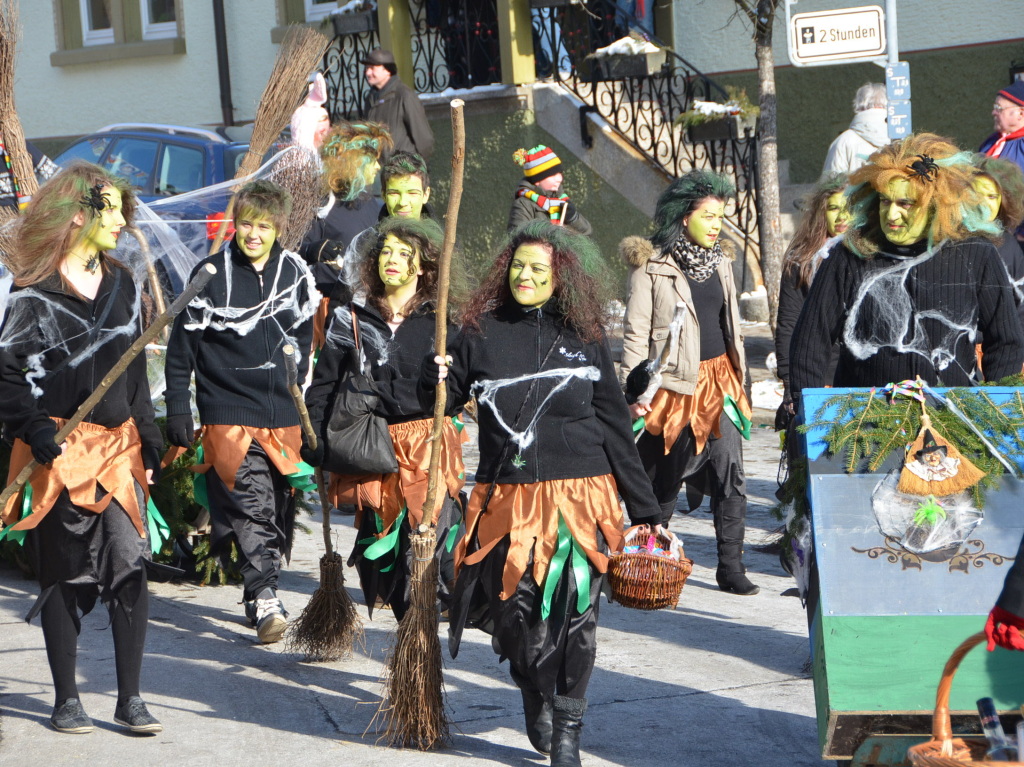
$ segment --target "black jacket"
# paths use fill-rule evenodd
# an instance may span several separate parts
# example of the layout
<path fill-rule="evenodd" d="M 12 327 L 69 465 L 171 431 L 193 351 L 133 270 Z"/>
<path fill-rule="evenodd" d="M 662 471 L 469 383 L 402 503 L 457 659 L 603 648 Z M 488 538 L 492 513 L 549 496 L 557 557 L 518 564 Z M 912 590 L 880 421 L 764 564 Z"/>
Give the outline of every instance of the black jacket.
<path fill-rule="evenodd" d="M 905 254 L 880 254 L 870 260 L 857 257 L 840 243 L 818 269 L 790 345 L 790 377 L 793 392 L 830 383 L 855 387 L 879 386 L 920 376 L 929 384 L 967 387 L 982 379 L 976 366 L 974 331 L 984 334 L 982 366 L 985 380 L 993 381 L 1020 372 L 1024 358 L 1024 337 L 1005 269 L 993 244 L 974 238 L 958 242 L 948 242 L 930 254 L 912 246 Z M 839 362 L 832 382 L 824 380 L 833 342 L 840 343 Z"/>
<path fill-rule="evenodd" d="M 398 75 L 393 75 L 381 89 L 371 89 L 368 98 L 368 107 L 366 119 L 387 124 L 394 142 L 394 148 L 381 157 L 381 165 L 385 164 L 393 152 L 404 151 L 415 153 L 428 160 L 434 149 L 434 137 L 421 102 L 416 94 L 399 79 Z"/>
<path fill-rule="evenodd" d="M 525 310 L 518 305 L 506 306 L 482 318 L 480 331 L 464 330 L 448 347 L 453 360 L 447 380 L 450 402 L 459 407 L 475 394 L 478 399 L 480 457 L 476 481 L 516 484 L 613 474 L 633 523 L 656 522 L 661 513 L 633 441 L 628 410 L 618 384 L 607 340 L 587 344 L 550 309 L 551 303 L 539 310 Z M 492 389 L 476 385 L 530 376 L 541 371 L 566 371 L 562 374 L 536 378 L 532 390 L 529 378 Z M 421 394 L 425 405 L 432 401 L 433 382 L 421 380 Z M 520 443 L 508 442 L 510 429 L 526 436 Z"/>
<path fill-rule="evenodd" d="M 302 355 L 298 363 L 300 385 L 307 373 L 312 336 L 312 320 L 320 299 L 309 270 L 297 254 L 282 250 L 276 242 L 262 272 L 257 272 L 233 240 L 223 251 L 202 261 L 193 272 L 210 262 L 219 270 L 202 291 L 176 319 L 168 345 L 165 371 L 167 416 L 190 413 L 190 377 L 196 372 L 196 397 L 201 423 L 276 428 L 299 425 L 298 413 L 288 389 L 282 347 L 290 343 Z"/>
<path fill-rule="evenodd" d="M 12 289 L 0 337 L 0 416 L 9 434 L 25 441 L 51 417 L 70 418 L 142 331 L 140 293 L 130 273 L 107 258 L 101 285 L 94 301 L 71 293 L 56 273 L 33 286 Z M 113 429 L 133 417 L 139 430 L 147 466 L 154 469 L 163 443 L 159 429 L 155 426 L 144 352 L 135 358 L 125 374 L 121 375 L 84 421 Z"/>
<path fill-rule="evenodd" d="M 349 351 L 352 347 L 352 325 L 350 307 L 354 308 L 359 327 L 361 349 L 366 359 L 366 371 L 372 378 L 380 395 L 380 402 L 376 412 L 390 424 L 429 418 L 433 416 L 433 399 L 422 405 L 417 390 L 424 357 L 433 354 L 436 316 L 432 304 L 426 304 L 403 321 L 394 334 L 376 309 L 369 305 L 343 304 L 334 310 L 327 334 L 327 343 L 320 353 L 311 384 L 306 393 L 306 403 L 315 431 L 320 434 L 325 413 L 329 413 L 339 378 L 351 362 Z M 455 334 L 455 326 L 449 325 L 449 337 Z"/>

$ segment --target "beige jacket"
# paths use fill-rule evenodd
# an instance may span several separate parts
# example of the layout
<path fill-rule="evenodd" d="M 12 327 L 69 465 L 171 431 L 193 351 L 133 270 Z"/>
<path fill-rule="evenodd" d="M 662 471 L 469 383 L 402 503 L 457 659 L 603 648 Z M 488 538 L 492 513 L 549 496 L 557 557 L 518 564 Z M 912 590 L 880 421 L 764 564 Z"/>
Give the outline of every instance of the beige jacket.
<path fill-rule="evenodd" d="M 657 252 L 649 240 L 641 237 L 627 237 L 619 244 L 619 253 L 630 265 L 627 286 L 623 357 L 619 372 L 620 385 L 624 386 L 627 375 L 638 364 L 646 360 L 659 358 L 669 339 L 671 323 L 678 303 L 683 303 L 685 312 L 678 347 L 662 369 L 662 388 L 685 394 L 692 394 L 696 387 L 700 357 L 700 330 L 687 279 L 670 254 Z M 746 364 L 740 327 L 739 309 L 732 269 L 733 248 L 727 240 L 721 243 L 727 256 L 718 266 L 717 273 L 721 281 L 727 309 L 726 336 L 726 349 L 741 381 L 745 383 Z"/>

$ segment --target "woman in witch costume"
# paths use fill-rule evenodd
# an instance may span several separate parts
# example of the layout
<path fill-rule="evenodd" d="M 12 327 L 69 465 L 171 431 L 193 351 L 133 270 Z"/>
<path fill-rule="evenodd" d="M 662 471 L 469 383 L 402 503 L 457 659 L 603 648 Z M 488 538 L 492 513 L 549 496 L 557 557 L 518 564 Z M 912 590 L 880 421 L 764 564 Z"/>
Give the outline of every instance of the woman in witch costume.
<path fill-rule="evenodd" d="M 350 561 L 356 564 L 370 616 L 375 606 L 390 605 L 399 621 L 408 609 L 411 565 L 408 532 L 421 523 L 428 481 L 432 405 L 422 406 L 416 393 L 421 359 L 433 350 L 435 326 L 434 304 L 443 231 L 433 220 L 390 219 L 381 223 L 372 248 L 361 259 L 361 294 L 365 294 L 365 304 L 348 303 L 336 308 L 306 398 L 312 425 L 321 438 L 316 452 L 304 446 L 303 455 L 309 463 L 320 466 L 335 395 L 347 369 L 359 358 L 381 397 L 376 414 L 386 419 L 400 469 L 395 474 L 341 475 L 332 472 L 328 492 L 335 505 L 356 505 L 357 541 Z M 449 417 L 443 427 L 441 466 L 443 487 L 432 513 L 437 519 L 442 597 L 453 574 L 447 533 L 462 520 L 456 502 L 465 480 L 460 437 L 461 425 Z M 456 269 L 450 288 L 455 299 L 459 294 L 459 275 Z M 351 355 L 354 344 L 361 352 Z"/>
<path fill-rule="evenodd" d="M 510 674 L 522 692 L 527 732 L 533 746 L 560 767 L 579 765 L 579 740 L 588 683 L 595 663 L 598 601 L 610 552 L 620 550 L 623 539 L 620 494 L 634 523 L 657 523 L 660 512 L 638 458 L 604 330 L 603 258 L 587 237 L 546 222 L 531 222 L 515 230 L 465 311 L 463 332 L 449 345 L 450 365 L 437 356 L 424 365 L 422 394 L 425 404 L 433 399 L 438 376 L 447 376 L 450 403 L 457 406 L 477 395 L 480 457 L 476 483 L 467 512 L 467 532 L 457 549 L 458 573 L 451 611 L 450 653 L 457 656 L 464 625 L 478 626 L 493 635 L 493 646 L 510 664 Z"/>
<path fill-rule="evenodd" d="M 131 224 L 136 203 L 128 183 L 92 164 L 73 164 L 41 188 L 20 223 L 10 258 L 14 282 L 0 339 L 0 417 L 13 440 L 9 481 L 33 458 L 39 463 L 23 492 L 2 510 L 7 534 L 26 530 L 25 542 L 33 555 L 42 593 L 28 615 L 40 617 L 56 697 L 51 726 L 64 733 L 89 733 L 94 726 L 81 705 L 76 682 L 77 636 L 81 627 L 79 612 L 89 613 L 98 598 L 110 611 L 118 691 L 114 720 L 135 733 L 156 733 L 162 729 L 139 695 L 142 658 L 148 618 L 148 595 L 145 565 L 148 555 L 146 504 L 149 485 L 159 470 L 160 431 L 155 425 L 144 356 L 137 356 L 96 407 L 60 446 L 53 438 L 142 331 L 140 291 L 128 269 L 111 256 L 123 228 Z"/>
<path fill-rule="evenodd" d="M 678 179 L 660 196 L 655 213 L 655 233 L 651 238 L 627 237 L 620 245 L 620 252 L 630 264 L 624 325 L 624 347 L 620 374 L 634 418 L 645 417 L 645 430 L 636 444 L 661 506 L 663 523 L 670 521 L 683 482 L 700 497 L 710 495 L 718 552 L 717 582 L 721 590 L 740 595 L 756 595 L 760 589 L 747 578 L 742 558 L 747 504 L 740 429 L 749 429 L 750 409 L 744 387 L 746 367 L 732 267 L 732 246 L 720 239 L 726 203 L 736 194 L 732 183 L 724 175 L 698 169 Z M 660 383 L 652 398 L 644 401 L 651 393 L 652 360 L 661 360 Z"/>

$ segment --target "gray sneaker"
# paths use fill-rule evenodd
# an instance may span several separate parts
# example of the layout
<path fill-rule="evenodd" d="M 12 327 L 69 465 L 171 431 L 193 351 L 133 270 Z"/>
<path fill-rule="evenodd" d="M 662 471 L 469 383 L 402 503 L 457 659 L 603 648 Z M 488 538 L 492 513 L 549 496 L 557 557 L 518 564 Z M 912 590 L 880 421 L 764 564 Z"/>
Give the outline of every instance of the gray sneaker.
<path fill-rule="evenodd" d="M 117 705 L 115 709 L 114 721 L 130 730 L 131 732 L 141 734 L 156 734 L 163 730 L 162 724 L 150 714 L 145 704 L 139 696 L 132 696 L 122 705 Z"/>
<path fill-rule="evenodd" d="M 70 698 L 63 701 L 55 707 L 50 720 L 52 727 L 59 732 L 71 734 L 83 734 L 92 732 L 94 728 L 92 721 L 86 714 L 79 699 L 75 698 Z"/>
<path fill-rule="evenodd" d="M 255 599 L 255 622 L 257 635 L 261 643 L 266 644 L 275 643 L 281 639 L 287 628 L 287 614 L 279 598 Z"/>

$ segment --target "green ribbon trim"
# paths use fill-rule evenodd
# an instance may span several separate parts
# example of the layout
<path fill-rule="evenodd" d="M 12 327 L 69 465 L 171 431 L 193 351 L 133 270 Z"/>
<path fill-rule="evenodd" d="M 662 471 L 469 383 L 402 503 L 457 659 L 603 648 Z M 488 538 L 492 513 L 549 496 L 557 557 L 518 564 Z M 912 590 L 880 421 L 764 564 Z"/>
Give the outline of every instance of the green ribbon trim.
<path fill-rule="evenodd" d="M 632 427 L 632 431 L 634 435 L 639 434 L 645 427 L 645 418 L 641 416 L 633 422 Z"/>
<path fill-rule="evenodd" d="M 0 530 L 0 541 L 7 539 L 15 542 L 23 546 L 27 531 L 25 530 L 14 530 L 14 523 Z M 30 484 L 26 482 L 22 494 L 21 520 L 32 514 L 32 488 Z"/>
<path fill-rule="evenodd" d="M 306 462 L 301 461 L 296 464 L 297 470 L 291 474 L 285 475 L 285 478 L 292 487 L 301 492 L 310 492 L 316 489 L 316 483 L 314 473 L 314 468 Z"/>
<path fill-rule="evenodd" d="M 193 473 L 193 495 L 195 502 L 209 510 L 210 506 L 208 496 L 206 475 L 203 473 Z M 196 447 L 195 460 L 195 466 L 204 463 L 204 451 L 201 443 Z"/>
<path fill-rule="evenodd" d="M 726 394 L 724 399 L 723 408 L 726 414 L 740 432 L 745 439 L 750 440 L 751 420 L 745 416 L 739 407 L 735 399 L 731 395 Z"/>
<path fill-rule="evenodd" d="M 458 534 L 462 521 L 462 516 L 460 515 L 458 520 L 453 523 L 446 537 L 445 546 L 447 553 L 451 553 L 458 536 Z"/>
<path fill-rule="evenodd" d="M 461 419 L 458 414 L 453 416 L 451 420 L 456 429 L 458 433 L 461 433 L 465 427 L 465 423 Z"/>
<path fill-rule="evenodd" d="M 584 551 L 569 531 L 559 510 L 558 529 L 558 543 L 554 554 L 550 562 L 544 585 L 542 601 L 542 619 L 546 620 L 550 616 L 553 596 L 567 562 L 571 554 L 573 572 L 577 589 L 576 612 L 582 615 L 590 606 L 590 575 L 589 564 Z"/>
<path fill-rule="evenodd" d="M 407 512 L 407 507 L 403 507 L 400 513 L 393 524 L 391 532 L 382 538 L 370 537 L 359 539 L 358 544 L 367 546 L 363 553 L 363 558 L 371 561 L 375 561 L 391 551 L 395 554 L 395 561 L 387 567 L 379 569 L 381 573 L 391 571 L 397 565 L 399 544 L 399 533 Z M 379 516 L 374 514 L 379 533 L 383 530 Z"/>
<path fill-rule="evenodd" d="M 160 553 L 163 543 L 169 540 L 171 532 L 170 527 L 162 515 L 157 508 L 151 496 L 147 502 L 148 520 L 148 529 L 151 551 L 154 554 Z"/>

